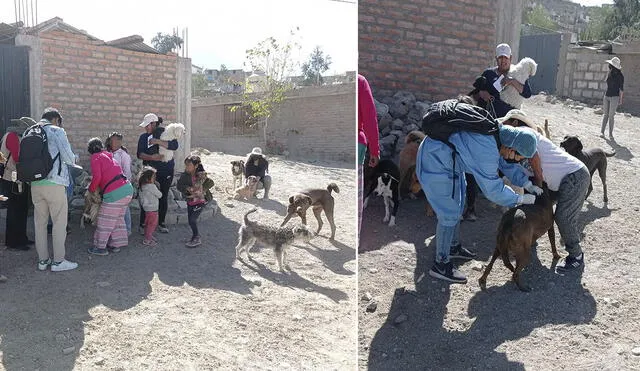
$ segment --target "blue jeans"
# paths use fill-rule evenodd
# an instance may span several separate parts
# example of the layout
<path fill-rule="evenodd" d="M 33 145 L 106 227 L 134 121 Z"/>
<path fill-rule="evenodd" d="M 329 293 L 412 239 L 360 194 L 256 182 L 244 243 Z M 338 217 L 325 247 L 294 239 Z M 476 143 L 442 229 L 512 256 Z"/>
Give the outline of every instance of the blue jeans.
<path fill-rule="evenodd" d="M 435 261 L 438 263 L 448 263 L 451 247 L 455 246 L 459 244 L 459 239 L 460 231 L 459 229 L 460 225 L 459 221 L 455 226 L 445 226 L 439 221 L 437 225 L 436 234 L 436 252 Z"/>

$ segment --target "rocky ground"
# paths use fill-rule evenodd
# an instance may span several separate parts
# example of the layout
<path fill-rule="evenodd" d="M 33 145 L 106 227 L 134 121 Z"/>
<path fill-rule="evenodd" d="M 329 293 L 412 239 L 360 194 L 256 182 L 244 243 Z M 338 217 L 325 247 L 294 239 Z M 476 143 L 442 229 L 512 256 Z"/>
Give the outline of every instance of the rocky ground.
<path fill-rule="evenodd" d="M 14 370 L 127 369 L 259 369 L 263 370 L 316 369 L 355 369 L 356 339 L 355 185 L 355 172 L 351 164 L 336 162 L 312 163 L 273 158 L 270 167 L 274 182 L 270 200 L 238 201 L 229 199 L 224 188 L 231 188 L 230 161 L 241 157 L 200 150 L 206 167 L 217 184 L 214 194 L 220 207 L 219 214 L 200 223 L 204 244 L 199 249 L 186 249 L 182 240 L 190 236 L 190 230 L 186 224 L 173 225 L 169 234 L 159 234 L 160 246 L 154 249 L 141 247 L 142 236 L 135 232 L 127 248 L 105 257 L 88 255 L 86 251 L 94 229 L 79 230 L 78 215 L 72 217 L 72 230 L 67 239 L 67 258 L 80 264 L 78 270 L 58 273 L 36 271 L 36 251 L 18 252 L 0 249 L 0 272 L 8 276 L 8 281 L 0 284 L 0 369 Z M 308 245 L 297 245 L 289 250 L 289 262 L 293 272 L 286 274 L 278 273 L 273 252 L 258 246 L 254 247 L 253 260 L 242 263 L 235 260 L 237 233 L 244 213 L 254 207 L 261 209 L 251 218 L 279 224 L 284 215 L 288 194 L 307 187 L 325 187 L 330 182 L 337 183 L 341 191 L 336 196 L 336 241 L 330 242 L 328 223 Z M 317 223 L 309 211 L 309 225 L 315 229 Z"/>
<path fill-rule="evenodd" d="M 511 370 L 528 369 L 640 370 L 640 308 L 637 297 L 640 287 L 639 198 L 634 188 L 640 183 L 640 119 L 620 114 L 616 115 L 615 140 L 599 138 L 601 117 L 591 107 L 539 95 L 527 100 L 523 109 L 539 123 L 548 118 L 553 141 L 558 144 L 566 134 L 579 135 L 586 148 L 595 146 L 617 151 L 616 157 L 609 158 L 608 179 L 609 204 L 602 202 L 602 184 L 598 176 L 594 176 L 594 190 L 582 209 L 580 221 L 585 233 L 583 244 L 586 260 L 585 272 L 562 275 L 555 274 L 548 239 L 543 237 L 531 263 L 523 275 L 534 290 L 526 294 L 517 290 L 504 266 L 498 262 L 489 277 L 487 293 L 480 291 L 477 281 L 495 246 L 495 231 L 502 211 L 481 198 L 477 206 L 479 217 L 477 222 L 463 222 L 461 231 L 463 244 L 478 252 L 478 259 L 458 266 L 470 279 L 467 285 L 449 285 L 428 276 L 435 250 L 435 219 L 425 216 L 423 199 L 402 201 L 394 229 L 382 224 L 384 206 L 381 200 L 370 203 L 363 220 L 361 250 L 358 255 L 359 307 L 359 368 L 376 370 L 507 369 Z"/>

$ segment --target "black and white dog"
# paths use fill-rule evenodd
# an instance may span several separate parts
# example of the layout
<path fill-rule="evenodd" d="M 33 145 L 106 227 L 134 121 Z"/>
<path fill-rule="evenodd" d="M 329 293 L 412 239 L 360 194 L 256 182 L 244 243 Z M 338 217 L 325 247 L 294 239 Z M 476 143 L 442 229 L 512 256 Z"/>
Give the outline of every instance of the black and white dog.
<path fill-rule="evenodd" d="M 373 169 L 372 181 L 365 189 L 365 196 L 363 208 L 367 208 L 369 197 L 373 191 L 379 196 L 383 197 L 385 205 L 385 215 L 383 222 L 388 224 L 391 227 L 395 226 L 395 219 L 399 203 L 399 186 L 400 172 L 398 167 L 392 160 L 381 160 L 377 167 Z M 390 206 L 393 209 L 390 211 Z"/>

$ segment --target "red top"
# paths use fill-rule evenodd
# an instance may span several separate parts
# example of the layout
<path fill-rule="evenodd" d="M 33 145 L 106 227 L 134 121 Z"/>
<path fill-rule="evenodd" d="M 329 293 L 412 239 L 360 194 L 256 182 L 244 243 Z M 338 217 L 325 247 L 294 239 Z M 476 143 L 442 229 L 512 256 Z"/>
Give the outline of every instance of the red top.
<path fill-rule="evenodd" d="M 370 87 L 364 76 L 358 74 L 358 131 L 358 143 L 367 144 L 371 155 L 377 157 L 380 155 L 379 144 L 379 138 L 376 108 Z"/>
<path fill-rule="evenodd" d="M 120 166 L 113 158 L 112 154 L 107 151 L 101 151 L 103 152 L 96 153 L 91 156 L 91 162 L 92 180 L 88 190 L 93 193 L 99 185 L 101 190 L 104 190 L 104 194 L 108 193 L 119 188 L 127 183 L 127 179 L 119 179 L 110 184 L 107 189 L 104 189 L 105 185 L 118 175 L 123 173 Z"/>
<path fill-rule="evenodd" d="M 19 158 L 20 142 L 18 134 L 14 132 L 11 132 L 7 134 L 6 141 L 6 147 L 11 155 L 11 159 L 15 162 L 19 162 Z"/>

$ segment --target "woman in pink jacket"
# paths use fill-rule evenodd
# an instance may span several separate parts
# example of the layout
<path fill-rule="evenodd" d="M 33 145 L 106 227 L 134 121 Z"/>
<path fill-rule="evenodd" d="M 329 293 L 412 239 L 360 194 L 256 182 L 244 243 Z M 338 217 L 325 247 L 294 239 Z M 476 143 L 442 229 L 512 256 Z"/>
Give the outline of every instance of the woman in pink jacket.
<path fill-rule="evenodd" d="M 129 204 L 132 198 L 133 188 L 130 183 L 124 175 L 121 167 L 113 158 L 112 154 L 104 149 L 102 141 L 98 138 L 92 138 L 88 143 L 88 151 L 91 155 L 92 182 L 89 186 L 89 191 L 93 192 L 99 188 L 103 199 L 97 219 L 97 226 L 94 235 L 94 246 L 88 249 L 89 253 L 97 255 L 108 255 L 109 251 L 114 252 L 119 252 L 121 247 L 128 246 L 128 235 L 124 217 Z"/>
<path fill-rule="evenodd" d="M 380 154 L 379 147 L 379 139 L 377 118 L 377 114 L 375 105 L 371 90 L 367 81 L 364 76 L 358 74 L 358 137 L 358 202 L 359 206 L 358 211 L 358 232 L 360 232 L 361 221 L 363 201 L 363 172 L 367 148 L 368 148 L 370 157 L 369 164 L 370 167 L 376 167 L 378 163 Z"/>

